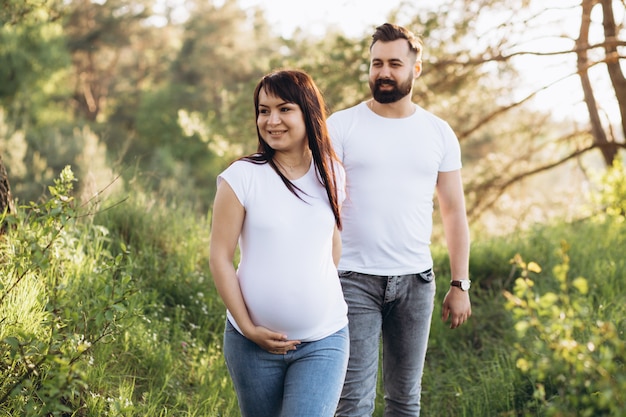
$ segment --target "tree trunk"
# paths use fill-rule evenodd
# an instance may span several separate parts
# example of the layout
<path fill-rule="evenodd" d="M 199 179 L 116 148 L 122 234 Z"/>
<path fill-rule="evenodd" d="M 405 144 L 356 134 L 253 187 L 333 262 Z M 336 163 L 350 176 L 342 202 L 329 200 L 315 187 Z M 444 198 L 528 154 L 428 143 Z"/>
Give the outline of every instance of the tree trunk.
<path fill-rule="evenodd" d="M 620 57 L 618 49 L 618 36 L 616 23 L 613 9 L 612 0 L 602 0 L 604 36 L 605 40 L 605 52 L 607 69 L 614 89 L 620 113 L 622 130 L 624 137 L 626 137 L 626 81 L 620 63 Z"/>
<path fill-rule="evenodd" d="M 589 43 L 588 39 L 591 20 L 591 13 L 594 6 L 598 4 L 598 0 L 582 0 L 582 7 L 581 25 L 578 39 L 576 41 L 576 49 L 578 69 L 578 74 L 580 78 L 584 95 L 584 99 L 589 113 L 592 133 L 594 140 L 594 144 L 599 147 L 602 153 L 606 166 L 611 166 L 617 153 L 617 148 L 614 142 L 609 142 L 602 125 L 596 101 L 588 74 L 588 70 L 590 66 L 588 55 Z"/>
<path fill-rule="evenodd" d="M 11 194 L 10 185 L 7 173 L 2 159 L 0 156 L 0 217 L 10 213 L 15 213 L 15 209 L 13 203 L 13 199 Z M 2 222 L 0 226 L 0 234 L 6 232 L 6 223 Z"/>

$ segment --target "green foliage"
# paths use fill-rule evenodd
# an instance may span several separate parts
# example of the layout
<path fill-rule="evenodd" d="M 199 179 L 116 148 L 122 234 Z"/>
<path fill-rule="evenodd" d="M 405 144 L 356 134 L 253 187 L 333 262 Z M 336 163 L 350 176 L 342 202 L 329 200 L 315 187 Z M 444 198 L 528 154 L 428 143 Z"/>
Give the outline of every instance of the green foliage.
<path fill-rule="evenodd" d="M 589 288 L 588 280 L 582 277 L 569 278 L 570 263 L 567 244 L 563 243 L 561 250 L 562 263 L 553 268 L 554 286 L 551 290 L 541 293 L 534 283 L 539 279 L 532 279 L 530 275 L 542 273 L 539 265 L 533 262 L 525 263 L 519 255 L 513 260 L 521 270 L 521 276 L 516 280 L 513 292 L 506 292 L 507 308 L 512 311 L 519 340 L 515 345 L 517 353 L 516 366 L 534 382 L 533 398 L 541 402 L 547 416 L 618 416 L 626 407 L 626 342 L 621 338 L 617 325 L 595 307 L 588 296 Z M 615 306 L 612 316 L 624 315 L 623 305 Z"/>
<path fill-rule="evenodd" d="M 44 85 L 46 81 L 55 71 L 68 63 L 67 56 L 63 43 L 63 33 L 58 20 L 60 2 L 56 0 L 5 0 L 0 7 L 0 67 L 0 104 L 10 104 L 14 97 L 20 93 L 37 91 L 32 87 Z"/>
<path fill-rule="evenodd" d="M 615 158 L 612 166 L 596 177 L 598 190 L 591 194 L 592 201 L 601 211 L 600 217 L 607 216 L 622 222 L 626 220 L 626 169 L 621 159 Z"/>
<path fill-rule="evenodd" d="M 21 159 L 7 168 L 13 178 L 24 164 L 34 171 L 14 182 L 14 195 L 25 201 L 35 200 L 56 172 L 69 163 L 80 178 L 78 146 L 61 146 L 73 127 L 87 125 L 106 146 L 104 151 L 114 170 L 126 172 L 131 165 L 155 180 L 149 189 L 164 192 L 182 190 L 182 198 L 195 199 L 200 213 L 211 206 L 216 174 L 233 159 L 220 151 L 226 148 L 248 153 L 256 148 L 251 92 L 261 75 L 282 66 L 309 70 L 322 90 L 332 111 L 358 103 L 370 95 L 367 81 L 368 53 L 372 25 L 355 38 L 343 35 L 340 24 L 315 37 L 303 29 L 287 40 L 275 34 L 262 11 L 251 7 L 242 8 L 238 1 L 187 1 L 180 5 L 154 0 L 5 0 L 0 8 L 0 105 L 6 118 L 7 133 L 0 136 L 0 153 L 11 153 L 9 139 L 22 137 L 28 148 Z M 519 49 L 528 35 L 528 25 L 515 18 L 530 18 L 524 1 L 499 2 L 488 0 L 465 2 L 446 0 L 435 4 L 404 2 L 382 19 L 402 23 L 425 37 L 424 69 L 413 91 L 418 103 L 448 121 L 464 144 L 467 200 L 471 217 L 478 218 L 483 212 L 504 208 L 495 202 L 508 199 L 512 184 L 554 162 L 550 159 L 589 140 L 583 134 L 570 136 L 571 121 L 556 124 L 550 112 L 537 113 L 516 102 L 519 80 L 512 57 L 525 55 Z M 196 116 L 206 130 L 189 135 L 181 127 L 180 113 Z M 518 222 L 524 207 L 512 207 L 510 216 Z M 177 14 L 183 6 L 190 14 L 183 21 Z M 497 216 L 500 223 L 508 211 L 506 206 Z M 545 148 L 546 142 L 561 144 Z"/>
<path fill-rule="evenodd" d="M 151 416 L 238 416 L 237 399 L 223 358 L 222 345 L 225 311 L 208 273 L 209 213 L 199 217 L 189 204 L 133 188 L 121 204 L 112 204 L 98 212 L 79 206 L 72 196 L 73 174 L 66 168 L 52 187 L 45 202 L 22 207 L 14 217 L 7 217 L 14 225 L 2 239 L 0 275 L 0 415 Z M 473 316 L 467 324 L 453 331 L 441 318 L 440 302 L 447 288 L 448 259 L 444 248 L 434 247 L 438 291 L 423 382 L 423 414 L 444 417 L 562 416 L 577 415 L 620 416 L 615 407 L 623 407 L 624 369 L 624 306 L 626 223 L 593 221 L 537 227 L 517 235 L 475 240 L 471 265 Z M 559 279 L 530 278 L 540 264 Z M 502 291 L 527 303 L 508 310 Z M 572 243 L 565 258 L 554 250 L 563 239 Z M 513 266 L 509 261 L 517 253 L 527 253 L 537 262 L 524 264 L 519 256 Z M 382 416 L 382 394 L 380 390 L 374 416 Z M 569 280 L 569 276 L 594 278 Z M 520 267 L 523 277 L 515 279 Z"/>
<path fill-rule="evenodd" d="M 206 274 L 208 253 L 207 227 L 183 205 L 173 208 L 139 191 L 123 202 L 96 213 L 78 206 L 71 194 L 75 180 L 71 170 L 66 168 L 50 189 L 50 197 L 40 204 L 31 203 L 5 219 L 15 225 L 3 239 L 0 254 L 4 260 L 0 270 L 0 415 L 41 416 L 66 415 L 95 416 L 202 416 L 235 415 L 236 401 L 235 396 L 223 394 L 234 392 L 219 348 L 226 313 Z"/>
<path fill-rule="evenodd" d="M 448 289 L 449 269 L 447 251 L 435 243 L 433 251 L 438 288 L 423 381 L 422 414 L 443 417 L 475 416 L 494 417 L 547 416 L 549 403 L 534 395 L 537 381 L 517 367 L 517 345 L 527 350 L 532 361 L 539 355 L 532 350 L 534 339 L 529 336 L 520 340 L 515 329 L 518 320 L 507 307 L 503 292 L 513 293 L 519 273 L 518 265 L 509 261 L 519 252 L 537 261 L 534 265 L 541 264 L 544 270 L 552 270 L 562 264 L 562 257 L 557 250 L 563 240 L 570 242 L 568 254 L 571 259 L 568 272 L 573 276 L 587 276 L 588 293 L 583 297 L 585 305 L 594 306 L 590 314 L 579 316 L 585 328 L 597 327 L 597 321 L 614 324 L 619 339 L 625 340 L 626 324 L 624 310 L 626 303 L 626 259 L 623 255 L 623 249 L 626 245 L 626 223 L 584 221 L 573 223 L 562 223 L 537 226 L 524 232 L 497 237 L 477 236 L 473 240 L 470 271 L 473 284 L 471 292 L 473 315 L 461 329 L 449 330 L 449 324 L 441 320 L 441 301 Z M 533 288 L 538 297 L 545 292 L 557 293 L 558 283 L 548 277 L 536 277 Z M 382 416 L 382 391 L 380 391 L 375 416 Z M 619 412 L 612 415 L 616 417 L 624 415 Z"/>
<path fill-rule="evenodd" d="M 71 410 L 70 404 L 86 390 L 85 368 L 93 358 L 91 353 L 94 346 L 112 339 L 129 313 L 128 304 L 131 277 L 125 270 L 125 255 L 114 256 L 103 247 L 106 238 L 106 229 L 82 226 L 75 221 L 82 215 L 71 194 L 75 178 L 70 168 L 66 167 L 49 190 L 50 196 L 45 202 L 24 207 L 11 220 L 13 226 L 2 241 L 1 256 L 11 262 L 3 262 L 0 268 L 0 315 L 2 322 L 0 333 L 0 410 L 22 416 L 60 415 Z"/>
<path fill-rule="evenodd" d="M 369 32 L 353 40 L 331 30 L 321 39 L 313 39 L 303 30 L 290 40 L 272 35 L 262 13 L 240 10 L 236 0 L 223 2 L 187 1 L 192 18 L 180 23 L 169 6 L 156 10 L 154 0 L 5 0 L 0 7 L 0 149 L 7 164 L 14 194 L 23 201 L 37 200 L 3 221 L 15 224 L 0 240 L 0 415 L 151 416 L 238 416 L 236 398 L 220 351 L 225 311 L 208 274 L 208 212 L 214 191 L 216 174 L 237 154 L 251 152 L 256 145 L 251 94 L 259 76 L 277 67 L 299 67 L 311 72 L 334 111 L 368 97 L 367 77 Z M 604 416 L 611 411 L 601 398 L 624 402 L 612 390 L 624 382 L 616 377 L 610 388 L 606 379 L 570 358 L 574 353 L 606 370 L 606 356 L 623 367 L 623 355 L 613 341 L 624 336 L 626 224 L 624 220 L 624 168 L 615 166 L 602 180 L 596 203 L 604 212 L 596 221 L 540 226 L 495 238 L 481 235 L 474 241 L 471 258 L 473 317 L 467 325 L 453 331 L 439 319 L 440 304 L 436 305 L 423 385 L 423 414 L 441 417 L 556 415 L 557 404 L 585 388 L 592 397 L 577 400 L 582 408 Z M 495 197 L 511 195 L 510 181 L 566 152 L 589 139 L 583 134 L 569 135 L 571 122 L 555 124 L 550 117 L 522 108 L 502 118 L 519 78 L 507 59 L 482 65 L 491 56 L 504 57 L 528 35 L 526 20 L 517 32 L 493 19 L 494 33 L 482 30 L 493 11 L 524 18 L 522 2 L 478 1 L 470 3 L 446 1 L 425 9 L 408 2 L 387 20 L 407 24 L 425 36 L 424 70 L 413 93 L 420 104 L 449 121 L 466 148 L 468 201 L 491 208 Z M 525 295 L 544 302 L 522 313 L 537 318 L 520 339 L 515 330 L 531 320 L 505 308 L 502 290 L 515 295 L 517 266 L 507 262 L 518 252 L 562 276 L 562 257 L 553 250 L 562 239 L 571 243 L 566 275 L 588 277 L 586 296 L 569 284 L 564 299 L 557 280 L 535 279 Z M 83 208 L 72 196 L 70 171 L 64 171 L 44 199 L 39 196 L 57 172 L 70 163 L 74 167 L 81 195 L 93 195 L 120 165 L 135 167 L 140 174 L 123 169 L 130 192 L 123 203 L 100 211 Z M 449 272 L 447 251 L 434 244 L 439 302 L 443 297 Z M 500 233 L 504 215 L 517 220 L 524 191 L 518 190 L 511 204 L 495 215 Z M 559 334 L 579 344 L 566 357 L 564 347 L 550 349 Z M 573 315 L 549 321 L 553 303 Z M 558 380 L 574 370 L 571 391 Z M 537 352 L 557 356 L 548 367 Z M 518 358 L 528 361 L 528 373 L 517 367 Z M 380 391 L 375 416 L 382 416 Z M 585 344 L 592 340 L 596 348 L 592 353 Z M 553 321 L 569 328 L 558 332 Z M 513 345 L 520 356 L 512 359 Z M 91 174 L 98 177 L 89 187 Z"/>
<path fill-rule="evenodd" d="M 130 253 L 134 254 L 131 269 L 137 294 L 136 301 L 141 311 L 140 319 L 133 321 L 113 343 L 101 345 L 96 354 L 96 361 L 89 374 L 92 395 L 87 400 L 91 411 L 88 415 L 99 416 L 105 414 L 131 416 L 236 416 L 237 403 L 221 352 L 221 339 L 226 313 L 207 272 L 208 268 L 208 228 L 205 222 L 207 217 L 198 218 L 186 204 L 175 202 L 169 203 L 159 195 L 135 190 L 124 204 L 99 214 L 98 219 L 110 232 L 111 239 L 124 245 Z"/>

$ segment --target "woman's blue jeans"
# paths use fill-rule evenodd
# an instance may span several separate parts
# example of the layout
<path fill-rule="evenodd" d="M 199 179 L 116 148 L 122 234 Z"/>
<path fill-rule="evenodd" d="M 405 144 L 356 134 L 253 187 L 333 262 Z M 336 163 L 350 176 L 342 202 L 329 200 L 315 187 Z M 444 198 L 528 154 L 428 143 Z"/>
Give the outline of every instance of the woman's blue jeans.
<path fill-rule="evenodd" d="M 224 355 L 237 395 L 242 417 L 332 417 L 335 412 L 344 381 L 349 351 L 349 335 L 348 326 L 329 336 L 317 341 L 300 343 L 296 349 L 285 354 L 273 354 L 261 349 L 258 345 L 241 335 L 227 320 L 224 336 Z"/>
<path fill-rule="evenodd" d="M 382 367 L 385 404 L 384 417 L 417 417 L 420 413 L 421 383 L 434 304 L 435 288 L 434 273 L 430 270 L 422 273 L 398 276 L 375 276 L 353 272 L 340 271 L 340 277 L 348 309 L 350 336 L 350 358 L 344 387 L 338 407 L 337 416 L 346 417 L 361 417 L 372 416 L 375 404 L 381 333 L 383 346 Z"/>

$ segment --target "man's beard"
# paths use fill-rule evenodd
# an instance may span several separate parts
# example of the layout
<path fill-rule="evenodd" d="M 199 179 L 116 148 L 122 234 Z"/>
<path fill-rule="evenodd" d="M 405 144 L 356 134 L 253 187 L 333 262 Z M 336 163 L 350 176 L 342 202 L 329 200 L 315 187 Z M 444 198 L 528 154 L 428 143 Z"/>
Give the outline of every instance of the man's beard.
<path fill-rule="evenodd" d="M 412 77 L 410 77 L 400 84 L 390 79 L 378 79 L 373 82 L 369 82 L 370 89 L 375 100 L 380 103 L 394 103 L 411 93 L 413 81 Z M 380 85 L 390 85 L 394 87 L 390 90 L 380 90 Z"/>

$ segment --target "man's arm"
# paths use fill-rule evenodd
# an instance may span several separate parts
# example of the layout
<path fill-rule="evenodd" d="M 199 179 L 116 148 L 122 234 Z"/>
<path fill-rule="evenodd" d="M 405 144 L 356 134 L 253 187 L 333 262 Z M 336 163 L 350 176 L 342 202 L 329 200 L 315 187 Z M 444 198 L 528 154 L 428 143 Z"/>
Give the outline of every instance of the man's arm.
<path fill-rule="evenodd" d="M 437 186 L 437 194 L 450 261 L 451 277 L 454 280 L 469 279 L 469 265 L 470 243 L 469 229 L 466 212 L 464 194 L 460 170 L 448 172 L 439 172 Z M 451 287 L 444 298 L 441 318 L 445 321 L 451 319 L 450 327 L 454 329 L 464 323 L 471 315 L 471 305 L 468 291 L 464 291 L 457 287 Z"/>

